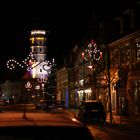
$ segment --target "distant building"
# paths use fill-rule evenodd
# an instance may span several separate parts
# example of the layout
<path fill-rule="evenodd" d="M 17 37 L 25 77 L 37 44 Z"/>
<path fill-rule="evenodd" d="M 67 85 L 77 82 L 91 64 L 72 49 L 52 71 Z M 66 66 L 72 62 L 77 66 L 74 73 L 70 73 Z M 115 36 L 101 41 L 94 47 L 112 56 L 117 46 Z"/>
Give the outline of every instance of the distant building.
<path fill-rule="evenodd" d="M 47 78 L 50 68 L 51 63 L 50 62 L 46 60 L 47 49 L 46 45 L 47 37 L 46 31 L 42 30 L 32 30 L 30 35 L 30 39 L 31 47 L 30 45 L 31 51 L 35 59 L 31 60 L 30 61 L 30 72 L 32 76 L 32 78 L 40 78 L 42 74 L 43 78 Z"/>
<path fill-rule="evenodd" d="M 68 86 L 68 72 L 66 67 L 63 67 L 59 69 L 58 68 L 56 76 L 57 82 L 57 95 L 56 100 L 66 101 L 65 102 L 67 108 L 69 105 L 69 101 L 68 97 L 69 99 Z"/>
<path fill-rule="evenodd" d="M 2 84 L 1 85 L 1 99 L 3 99 L 13 103 L 18 103 L 20 101 L 21 91 L 21 85 L 19 81 L 15 82 L 14 82 L 7 80 Z"/>
<path fill-rule="evenodd" d="M 47 49 L 46 45 L 47 37 L 47 32 L 44 30 L 32 30 L 30 33 L 30 50 L 31 50 L 29 55 L 26 60 L 21 62 L 25 64 L 24 65 L 23 67 L 22 64 L 15 62 L 17 61 L 11 60 L 10 59 L 9 63 L 13 63 L 12 62 L 18 65 L 22 68 L 25 66 L 27 67 L 27 71 L 21 80 L 16 82 L 6 81 L 2 84 L 1 83 L 1 87 L 2 97 L 3 95 L 5 99 L 14 99 L 15 103 L 31 103 L 35 102 L 38 98 L 44 98 L 44 84 L 46 83 L 50 70 L 51 66 L 51 62 L 47 60 L 46 59 Z M 14 69 L 16 67 L 13 65 L 10 67 L 9 65 L 10 70 Z"/>

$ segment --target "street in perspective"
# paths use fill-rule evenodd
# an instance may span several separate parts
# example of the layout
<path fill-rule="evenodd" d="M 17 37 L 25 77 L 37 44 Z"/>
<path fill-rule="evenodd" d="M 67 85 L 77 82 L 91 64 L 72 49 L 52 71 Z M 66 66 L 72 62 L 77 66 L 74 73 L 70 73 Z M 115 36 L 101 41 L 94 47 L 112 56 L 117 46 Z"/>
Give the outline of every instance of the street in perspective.
<path fill-rule="evenodd" d="M 11 5 L 6 3 L 6 12 L 4 16 L 1 11 L 0 34 L 0 125 L 0 140 L 92 140 L 140 140 L 140 20 L 140 0 L 117 0 L 110 1 L 94 0 L 94 3 L 79 1 L 78 5 L 74 2 L 67 3 L 56 2 L 51 5 L 39 2 L 20 6 L 24 7 L 23 14 L 17 8 L 17 2 L 15 8 Z M 12 9 L 7 8 L 8 4 Z M 11 12 L 16 9 L 16 13 Z"/>

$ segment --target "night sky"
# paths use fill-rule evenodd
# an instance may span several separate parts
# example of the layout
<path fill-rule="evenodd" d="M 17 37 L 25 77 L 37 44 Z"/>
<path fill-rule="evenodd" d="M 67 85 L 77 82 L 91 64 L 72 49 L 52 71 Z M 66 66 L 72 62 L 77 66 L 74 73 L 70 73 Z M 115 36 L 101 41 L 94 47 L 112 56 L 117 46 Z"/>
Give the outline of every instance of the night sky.
<path fill-rule="evenodd" d="M 14 58 L 20 62 L 27 57 L 30 51 L 29 36 L 30 31 L 34 29 L 43 29 L 49 31 L 47 43 L 47 55 L 48 59 L 55 58 L 57 64 L 59 65 L 63 64 L 63 59 L 64 55 L 66 55 L 68 51 L 72 49 L 75 44 L 91 30 L 95 29 L 97 25 L 97 20 L 108 20 L 118 15 L 125 9 L 133 6 L 138 0 L 115 0 L 108 0 L 103 2 L 103 0 L 94 0 L 83 2 L 76 2 L 68 1 L 64 2 L 59 1 L 59 2 L 52 1 L 52 3 L 45 1 L 41 1 L 25 2 L 5 3 L 1 5 L 0 16 L 0 75 L 0 79 L 8 79 L 10 75 L 14 75 L 11 77 L 17 76 L 18 74 L 13 72 L 9 72 L 6 67 L 6 63 L 8 59 Z"/>

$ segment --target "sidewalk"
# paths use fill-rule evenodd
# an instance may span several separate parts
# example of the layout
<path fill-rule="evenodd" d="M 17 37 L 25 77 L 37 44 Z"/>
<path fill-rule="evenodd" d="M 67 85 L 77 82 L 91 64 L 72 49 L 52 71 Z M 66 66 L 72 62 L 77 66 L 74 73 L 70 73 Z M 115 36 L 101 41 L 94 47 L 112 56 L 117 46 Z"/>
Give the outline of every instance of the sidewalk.
<path fill-rule="evenodd" d="M 140 124 L 140 116 L 135 118 L 130 118 L 118 115 L 114 115 L 113 113 L 112 120 L 112 124 L 138 124 L 136 123 Z M 78 110 L 76 109 L 68 109 L 68 111 L 72 114 L 70 115 L 75 115 L 73 116 L 77 117 Z M 107 114 L 106 123 L 108 123 L 109 125 L 110 121 L 110 114 L 109 113 Z"/>
<path fill-rule="evenodd" d="M 112 123 L 115 124 L 126 124 L 130 123 L 130 120 L 127 120 L 129 119 L 119 115 L 112 115 Z M 111 122 L 110 114 L 107 114 L 106 122 L 109 123 Z"/>
<path fill-rule="evenodd" d="M 140 120 L 134 119 L 134 118 L 132 119 L 121 116 L 113 115 L 113 122 L 111 125 L 110 121 L 110 117 L 108 114 L 107 118 L 106 122 L 107 122 L 105 126 L 111 128 L 116 129 L 114 130 L 118 130 L 124 133 L 125 133 L 129 134 L 128 133 L 133 135 L 140 136 Z"/>
<path fill-rule="evenodd" d="M 100 128 L 104 128 L 102 129 L 107 128 L 113 130 L 115 130 L 117 133 L 117 131 L 121 132 L 120 131 L 124 133 L 128 134 L 128 133 L 133 135 L 140 136 L 139 131 L 140 133 L 140 120 L 135 118 L 132 119 L 117 115 L 113 115 L 112 122 L 111 124 L 110 121 L 110 114 L 108 113 L 107 115 L 106 122 L 105 124 L 100 126 Z M 68 109 L 68 110 L 70 114 L 75 116 L 76 118 L 77 116 L 78 110 L 72 109 Z"/>
<path fill-rule="evenodd" d="M 113 113 L 112 119 L 112 123 L 115 124 L 135 124 L 139 123 L 140 125 L 140 116 L 136 117 L 138 116 L 136 116 L 132 118 L 131 116 L 131 118 L 129 117 L 122 116 L 118 115 L 114 115 Z M 110 114 L 108 113 L 107 115 L 106 122 L 109 123 L 110 123 Z"/>

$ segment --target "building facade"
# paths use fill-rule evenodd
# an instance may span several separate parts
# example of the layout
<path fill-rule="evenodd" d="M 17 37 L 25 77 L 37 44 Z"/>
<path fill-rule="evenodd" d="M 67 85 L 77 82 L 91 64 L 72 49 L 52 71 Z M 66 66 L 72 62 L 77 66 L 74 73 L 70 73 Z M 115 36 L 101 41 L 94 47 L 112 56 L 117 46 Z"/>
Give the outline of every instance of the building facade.
<path fill-rule="evenodd" d="M 111 100 L 112 112 L 119 115 L 134 116 L 138 115 L 139 117 L 140 111 L 140 102 L 139 104 L 140 96 L 140 58 L 139 60 L 140 54 L 140 43 L 139 16 L 139 9 L 140 9 L 137 3 L 133 9 L 127 9 L 119 16 L 113 19 L 113 21 L 104 21 L 100 22 L 100 25 L 97 32 L 98 32 L 97 42 L 99 42 L 98 47 L 102 51 L 103 59 L 99 62 L 97 66 L 93 68 L 89 67 L 91 65 L 91 61 L 84 61 L 82 58 L 82 53 L 87 47 L 89 43 L 90 38 L 84 38 L 74 46 L 74 49 L 70 53 L 70 59 L 72 56 L 71 63 L 74 64 L 70 67 L 73 74 L 67 76 L 74 80 L 73 82 L 74 86 L 73 90 L 75 96 L 72 96 L 75 104 L 79 105 L 83 100 L 97 99 L 102 101 L 104 105 L 106 112 L 109 112 L 110 108 L 110 98 Z M 69 81 L 69 78 L 66 79 Z M 68 86 L 69 93 L 70 91 Z"/>
<path fill-rule="evenodd" d="M 95 99 L 100 100 L 103 102 L 106 112 L 109 112 L 109 98 L 108 75 L 108 68 L 107 70 L 108 64 L 106 58 L 107 53 L 106 48 L 109 48 L 109 60 L 110 70 L 109 68 L 110 74 L 110 86 L 111 100 L 112 110 L 113 114 L 121 115 L 134 116 L 140 114 L 140 102 L 139 104 L 140 98 L 140 57 L 140 30 L 132 33 L 104 46 L 103 52 L 101 52 L 105 54 L 103 56 L 105 60 L 101 60 L 99 66 L 98 64 L 93 74 L 93 70 L 88 67 L 90 65 L 90 61 L 83 61 L 82 56 L 83 48 L 86 48 L 86 46 L 81 47 L 75 46 L 71 53 L 73 65 L 68 69 L 67 67 L 60 69 L 57 83 L 61 84 L 62 88 L 59 84 L 57 91 L 60 91 L 62 96 L 66 95 L 64 91 L 66 88 L 68 92 L 67 96 L 69 104 L 72 99 L 75 102 L 72 102 L 74 107 L 79 105 L 83 100 L 88 100 Z M 69 88 L 69 76 L 73 81 L 73 90 Z M 74 74 L 69 75 L 68 70 L 69 71 L 70 68 L 74 71 L 70 71 Z M 74 91 L 73 92 L 73 96 L 71 96 L 70 90 Z M 93 77 L 95 73 L 96 77 Z M 95 83 L 95 79 L 96 81 L 96 86 Z M 62 91 L 63 88 L 63 93 Z"/>
<path fill-rule="evenodd" d="M 118 114 L 122 113 L 119 111 L 123 110 L 125 111 L 126 110 L 129 115 L 133 115 L 138 114 L 140 113 L 140 102 L 139 104 L 140 98 L 140 88 L 139 84 L 140 76 L 140 30 L 137 31 L 126 36 L 114 42 L 109 44 L 111 61 L 111 70 L 116 69 L 117 71 L 116 75 L 114 75 L 114 78 L 111 83 L 112 99 L 112 100 L 116 101 L 114 103 L 114 108 L 116 113 Z"/>
<path fill-rule="evenodd" d="M 66 67 L 61 67 L 63 68 L 59 68 L 57 71 L 56 77 L 57 81 L 57 93 L 56 100 L 64 101 L 67 108 L 69 107 L 69 100 L 68 85 L 68 72 Z"/>

